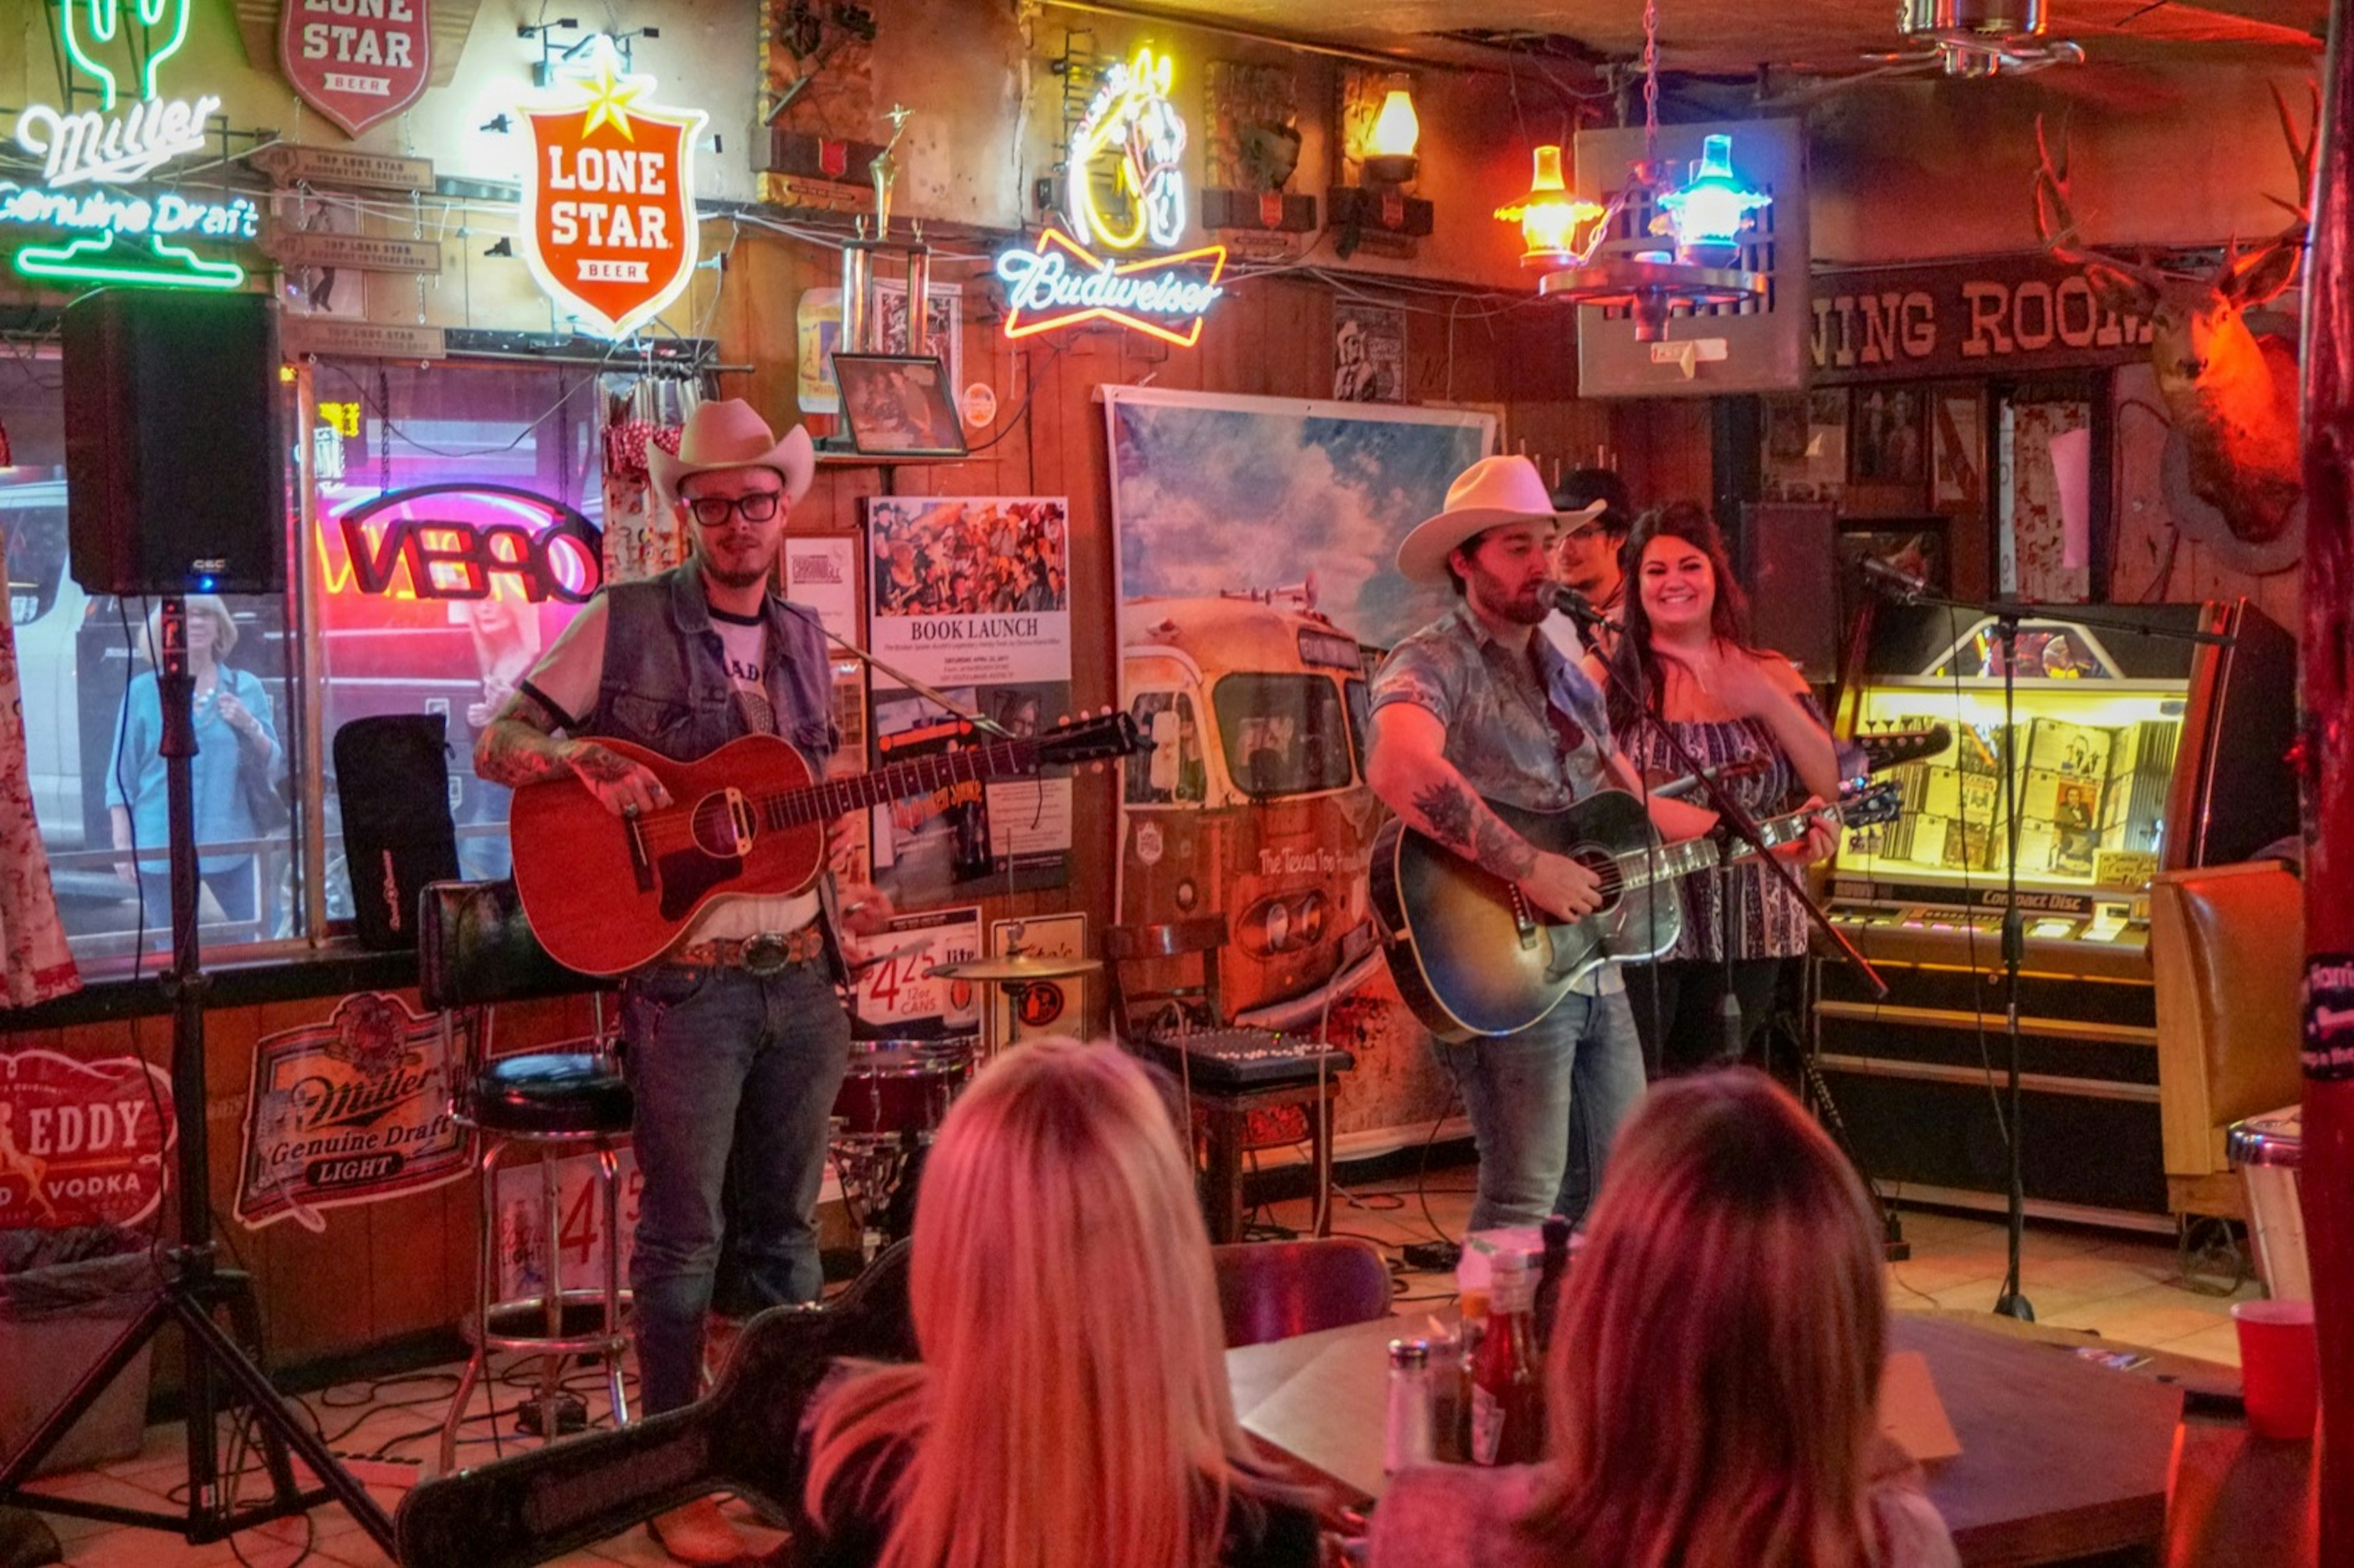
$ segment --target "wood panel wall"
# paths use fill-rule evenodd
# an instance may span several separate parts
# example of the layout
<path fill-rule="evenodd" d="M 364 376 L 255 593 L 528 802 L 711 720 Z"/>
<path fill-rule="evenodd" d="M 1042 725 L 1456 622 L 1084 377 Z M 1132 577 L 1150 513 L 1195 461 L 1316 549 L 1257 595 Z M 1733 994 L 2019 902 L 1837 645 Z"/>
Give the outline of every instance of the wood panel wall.
<path fill-rule="evenodd" d="M 854 528 L 861 498 L 875 494 L 1060 493 L 1069 497 L 1075 705 L 1092 709 L 1118 703 L 1117 621 L 1102 386 L 1138 383 L 1250 395 L 1320 398 L 1331 392 L 1333 288 L 1319 280 L 1275 277 L 1239 281 L 1192 351 L 1110 326 L 1010 343 L 1001 335 L 976 258 L 937 264 L 936 278 L 967 281 L 964 380 L 988 380 L 1000 397 L 996 422 L 972 435 L 978 452 L 966 462 L 883 467 L 827 461 L 790 522 L 795 532 Z M 477 1186 L 470 1180 L 408 1197 L 325 1212 L 320 1232 L 290 1218 L 251 1232 L 231 1218 L 253 1050 L 263 1035 L 325 1019 L 333 997 L 208 1012 L 207 1054 L 212 1198 L 227 1262 L 254 1273 L 272 1365 L 292 1369 L 456 1323 L 473 1300 Z M 1638 493 L 1707 495 L 1709 464 L 1705 404 L 1599 405 L 1575 397 L 1575 348 L 1564 314 L 1530 304 L 1497 313 L 1444 294 L 1389 295 L 1409 308 L 1408 378 L 1415 401 L 1471 403 L 1499 413 L 1505 449 L 1528 450 L 1548 471 L 1592 461 L 1598 450 L 1616 453 Z M 714 328 L 723 361 L 753 367 L 722 376 L 722 395 L 748 397 L 779 430 L 797 421 L 794 306 L 803 290 L 837 283 L 835 253 L 748 233 L 731 251 Z M 1099 928 L 1112 913 L 1117 798 L 1112 774 L 1079 779 L 1070 885 L 982 899 L 985 920 L 1078 908 Z M 5 1049 L 48 1048 L 85 1061 L 132 1054 L 168 1065 L 171 1020 L 162 1017 L 5 1033 Z M 502 1011 L 498 1035 L 505 1049 L 580 1036 L 591 1024 L 587 1002 L 531 1003 Z M 170 1347 L 157 1367 L 160 1385 L 177 1384 Z M 812 434 L 831 434 L 832 419 L 811 416 Z M 167 1201 L 165 1234 L 177 1225 Z"/>

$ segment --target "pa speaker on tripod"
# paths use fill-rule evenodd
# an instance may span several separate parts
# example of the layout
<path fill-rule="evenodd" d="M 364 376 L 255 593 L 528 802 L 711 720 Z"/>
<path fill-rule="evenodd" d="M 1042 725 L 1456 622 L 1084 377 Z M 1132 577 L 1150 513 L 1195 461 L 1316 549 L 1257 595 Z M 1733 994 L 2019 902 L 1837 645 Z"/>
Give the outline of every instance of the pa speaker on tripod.
<path fill-rule="evenodd" d="M 285 461 L 275 308 L 268 296 L 113 289 L 85 295 L 64 314 L 63 355 L 70 572 L 85 591 L 122 595 L 280 592 L 285 583 Z"/>

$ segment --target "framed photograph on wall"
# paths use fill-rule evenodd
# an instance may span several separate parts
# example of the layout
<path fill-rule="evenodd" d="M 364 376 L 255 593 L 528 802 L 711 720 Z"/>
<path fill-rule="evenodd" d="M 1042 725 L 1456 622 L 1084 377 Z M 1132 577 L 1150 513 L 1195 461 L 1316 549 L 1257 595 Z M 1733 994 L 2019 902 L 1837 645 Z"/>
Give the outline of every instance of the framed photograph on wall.
<path fill-rule="evenodd" d="M 1982 394 L 1978 387 L 1941 387 L 1933 392 L 1930 404 L 1928 441 L 1932 473 L 1931 507 L 1939 511 L 1975 514 L 1984 509 L 1987 494 L 1987 458 Z"/>
<path fill-rule="evenodd" d="M 1851 482 L 1859 485 L 1920 486 L 1925 478 L 1923 419 L 1924 393 L 1916 387 L 1868 386 L 1855 388 L 1850 442 Z"/>
<path fill-rule="evenodd" d="M 843 410 L 854 447 L 863 455 L 962 457 L 968 445 L 956 408 L 955 395 L 943 362 L 937 356 L 835 354 L 832 357 Z"/>

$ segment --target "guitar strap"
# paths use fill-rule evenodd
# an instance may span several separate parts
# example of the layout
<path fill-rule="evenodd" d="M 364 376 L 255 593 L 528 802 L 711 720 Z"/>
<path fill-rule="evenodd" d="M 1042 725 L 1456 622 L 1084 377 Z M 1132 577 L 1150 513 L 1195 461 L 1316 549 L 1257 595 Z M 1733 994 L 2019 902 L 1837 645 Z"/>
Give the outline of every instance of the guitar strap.
<path fill-rule="evenodd" d="M 1558 768 L 1566 781 L 1570 758 L 1590 739 L 1589 732 L 1553 701 L 1538 646 L 1538 639 L 1532 638 L 1530 648 L 1530 659 L 1537 678 L 1543 713 L 1554 734 Z"/>

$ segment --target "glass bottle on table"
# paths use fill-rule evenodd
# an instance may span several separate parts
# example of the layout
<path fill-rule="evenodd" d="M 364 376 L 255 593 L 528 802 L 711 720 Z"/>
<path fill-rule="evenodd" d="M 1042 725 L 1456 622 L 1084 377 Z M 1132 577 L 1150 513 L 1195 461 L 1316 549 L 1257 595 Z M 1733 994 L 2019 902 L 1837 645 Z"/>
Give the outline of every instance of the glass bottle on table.
<path fill-rule="evenodd" d="M 1542 1263 L 1534 1297 L 1534 1348 L 1541 1359 L 1548 1347 L 1554 1329 L 1559 1296 L 1571 1255 L 1572 1225 L 1569 1220 L 1558 1214 L 1548 1215 L 1542 1224 L 1543 1248 Z"/>
<path fill-rule="evenodd" d="M 1469 1271 L 1458 1270 L 1458 1319 L 1454 1357 L 1446 1371 L 1451 1398 L 1442 1399 L 1446 1418 L 1437 1456 L 1445 1462 L 1462 1463 L 1471 1461 L 1472 1378 L 1490 1314 L 1490 1294 L 1483 1261 L 1478 1284 L 1468 1283 Z"/>
<path fill-rule="evenodd" d="M 1540 1457 L 1542 1416 L 1533 1331 L 1533 1302 L 1536 1282 L 1525 1255 L 1506 1252 L 1493 1259 L 1489 1318 L 1473 1359 L 1469 1392 L 1469 1457 L 1474 1464 L 1488 1466 L 1532 1463 Z"/>
<path fill-rule="evenodd" d="M 1389 1346 L 1390 1368 L 1384 1444 L 1384 1474 L 1390 1475 L 1408 1466 L 1426 1463 L 1433 1457 L 1432 1372 L 1427 1341 L 1420 1339 L 1392 1340 Z"/>

